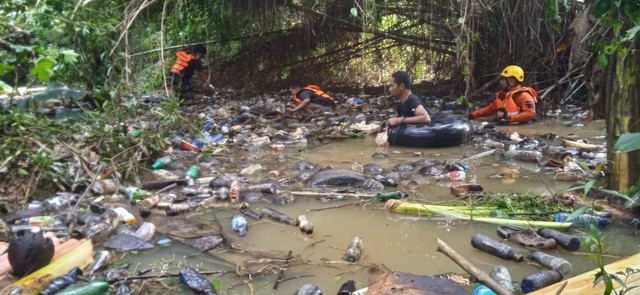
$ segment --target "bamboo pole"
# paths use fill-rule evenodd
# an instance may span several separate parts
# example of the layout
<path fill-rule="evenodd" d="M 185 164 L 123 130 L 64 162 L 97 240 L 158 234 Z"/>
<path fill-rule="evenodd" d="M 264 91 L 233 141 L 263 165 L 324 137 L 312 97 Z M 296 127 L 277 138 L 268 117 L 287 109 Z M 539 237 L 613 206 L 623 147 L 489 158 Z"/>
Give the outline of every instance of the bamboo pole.
<path fill-rule="evenodd" d="M 291 191 L 290 193 L 293 195 L 297 196 L 318 197 L 336 197 L 340 196 L 354 198 L 375 198 L 376 194 L 357 193 L 348 193 L 332 192 L 310 191 Z"/>
<path fill-rule="evenodd" d="M 474 276 L 484 284 L 499 295 L 510 295 L 511 293 L 496 282 L 488 275 L 459 254 L 447 244 L 443 241 L 437 238 L 437 250 L 445 255 L 452 260 L 468 273 Z"/>

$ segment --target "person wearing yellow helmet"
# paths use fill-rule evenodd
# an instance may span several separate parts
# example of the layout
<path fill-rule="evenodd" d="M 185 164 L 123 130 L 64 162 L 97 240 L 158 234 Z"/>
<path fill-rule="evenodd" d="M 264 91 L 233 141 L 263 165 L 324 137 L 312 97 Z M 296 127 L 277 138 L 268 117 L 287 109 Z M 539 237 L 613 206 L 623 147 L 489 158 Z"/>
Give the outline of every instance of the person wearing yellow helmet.
<path fill-rule="evenodd" d="M 504 68 L 500 73 L 501 77 L 499 84 L 500 91 L 496 93 L 494 101 L 492 103 L 469 114 L 469 119 L 474 119 L 497 114 L 497 121 L 498 125 L 503 125 L 515 123 L 525 123 L 534 120 L 536 115 L 535 103 L 537 102 L 537 91 L 530 87 L 526 87 L 521 85 L 524 80 L 524 71 L 519 66 L 511 65 Z"/>

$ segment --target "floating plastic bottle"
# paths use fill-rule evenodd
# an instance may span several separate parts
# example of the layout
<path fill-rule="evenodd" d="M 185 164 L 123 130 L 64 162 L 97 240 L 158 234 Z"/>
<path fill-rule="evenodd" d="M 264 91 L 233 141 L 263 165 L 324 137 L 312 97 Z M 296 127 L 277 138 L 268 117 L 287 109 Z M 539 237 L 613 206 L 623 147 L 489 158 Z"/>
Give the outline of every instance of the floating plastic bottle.
<path fill-rule="evenodd" d="M 393 192 L 381 193 L 377 193 L 375 197 L 377 202 L 385 202 L 391 199 L 401 199 L 405 198 L 409 195 L 408 194 L 403 192 L 397 191 Z"/>
<path fill-rule="evenodd" d="M 362 255 L 363 245 L 363 239 L 358 236 L 354 236 L 352 239 L 346 252 L 345 259 L 346 260 L 350 262 L 354 262 L 360 259 L 361 255 Z"/>
<path fill-rule="evenodd" d="M 240 185 L 238 180 L 234 178 L 229 185 L 228 198 L 229 202 L 234 203 L 238 202 L 239 200 L 241 190 L 240 189 Z"/>
<path fill-rule="evenodd" d="M 471 294 L 472 295 L 497 295 L 495 292 L 485 285 L 481 283 L 477 283 Z"/>
<path fill-rule="evenodd" d="M 139 203 L 141 207 L 145 208 L 146 209 L 150 209 L 156 206 L 160 201 L 160 197 L 157 195 L 153 195 L 144 199 Z"/>
<path fill-rule="evenodd" d="M 586 227 L 590 224 L 593 224 L 601 228 L 608 226 L 610 222 L 607 219 L 595 216 L 583 214 L 575 217 L 571 222 L 573 227 Z M 563 222 L 568 219 L 571 214 L 562 212 L 556 213 L 555 222 Z"/>
<path fill-rule="evenodd" d="M 154 195 L 150 192 L 137 187 L 129 186 L 131 187 L 127 187 L 124 191 L 124 195 L 130 200 L 141 200 L 148 197 Z"/>
<path fill-rule="evenodd" d="M 199 174 L 200 174 L 200 170 L 198 166 L 199 165 L 192 165 L 185 173 L 185 177 L 190 179 L 194 179 L 198 178 Z"/>
<path fill-rule="evenodd" d="M 303 232 L 307 234 L 312 234 L 313 232 L 313 225 L 306 215 L 299 215 L 297 219 L 297 224 L 296 224 L 300 229 Z"/>
<path fill-rule="evenodd" d="M 105 179 L 94 183 L 94 184 L 91 189 L 91 192 L 96 195 L 100 195 L 111 194 L 116 193 L 118 189 L 116 182 L 110 179 Z"/>
<path fill-rule="evenodd" d="M 564 276 L 571 274 L 572 266 L 567 260 L 547 254 L 543 252 L 538 252 L 531 253 L 531 254 L 527 256 L 528 259 L 541 265 L 549 269 L 558 271 Z"/>
<path fill-rule="evenodd" d="M 183 203 L 179 204 L 171 204 L 165 208 L 165 213 L 169 216 L 173 216 L 192 211 L 198 208 L 200 204 L 196 203 Z"/>
<path fill-rule="evenodd" d="M 115 207 L 117 208 L 112 208 L 113 211 L 117 213 L 118 217 L 123 223 L 134 224 L 136 223 L 136 217 L 124 208 L 120 207 Z"/>
<path fill-rule="evenodd" d="M 593 209 L 593 208 L 589 208 L 585 210 L 584 214 L 589 215 L 596 216 L 602 218 L 611 218 L 612 216 L 613 215 L 609 212 L 605 211 L 599 211 Z"/>
<path fill-rule="evenodd" d="M 254 211 L 249 208 L 242 208 L 241 207 L 240 212 L 244 215 L 255 220 L 260 220 L 261 218 L 261 217 L 260 213 Z"/>
<path fill-rule="evenodd" d="M 172 162 L 172 158 L 168 156 L 166 156 L 158 159 L 151 165 L 151 169 L 154 170 L 161 169 L 165 167 Z"/>
<path fill-rule="evenodd" d="M 446 173 L 439 175 L 435 177 L 436 180 L 451 181 L 464 181 L 466 178 L 466 172 L 464 171 L 451 171 Z"/>
<path fill-rule="evenodd" d="M 238 235 L 242 237 L 246 235 L 247 230 L 248 226 L 248 223 L 245 217 L 241 215 L 236 215 L 232 218 L 231 225 L 232 229 L 236 232 L 238 233 Z"/>
<path fill-rule="evenodd" d="M 553 229 L 541 228 L 536 231 L 541 236 L 547 238 L 553 238 L 559 246 L 569 251 L 575 251 L 579 249 L 581 245 L 580 239 L 574 236 L 563 233 Z"/>
<path fill-rule="evenodd" d="M 523 292 L 528 293 L 545 287 L 556 283 L 562 281 L 563 277 L 561 273 L 555 270 L 548 271 L 544 271 L 532 274 L 523 278 L 521 282 L 521 288 Z"/>
<path fill-rule="evenodd" d="M 246 187 L 246 191 L 257 191 L 268 194 L 273 194 L 277 193 L 277 189 L 275 185 L 272 183 L 263 183 L 261 184 L 251 185 Z"/>
<path fill-rule="evenodd" d="M 244 168 L 240 171 L 240 175 L 247 176 L 251 175 L 255 173 L 263 168 L 262 165 L 258 164 L 253 164 L 249 166 L 245 168 Z"/>
<path fill-rule="evenodd" d="M 295 221 L 290 217 L 283 213 L 278 211 L 271 208 L 266 207 L 261 210 L 261 215 L 269 218 L 275 221 L 286 224 L 291 225 L 296 225 L 296 221 Z"/>
<path fill-rule="evenodd" d="M 509 246 L 492 239 L 484 235 L 480 234 L 473 234 L 471 241 L 472 246 L 477 249 L 488 253 L 506 260 L 513 260 L 519 262 L 523 260 L 522 255 L 518 254 L 513 248 Z"/>
<path fill-rule="evenodd" d="M 504 154 L 506 158 L 529 162 L 536 162 L 536 163 L 541 161 L 543 157 L 542 153 L 538 151 L 522 150 L 517 150 L 515 145 L 511 145 L 508 149 Z"/>
<path fill-rule="evenodd" d="M 341 285 L 338 291 L 337 295 L 350 295 L 354 292 L 356 291 L 355 282 L 356 281 L 350 280 L 347 281 Z"/>
<path fill-rule="evenodd" d="M 293 294 L 296 295 L 321 295 L 323 294 L 321 290 L 316 285 L 310 284 L 306 284 L 304 285 Z"/>
<path fill-rule="evenodd" d="M 513 292 L 515 290 L 514 289 L 511 277 L 509 272 L 506 267 L 498 265 L 494 266 L 490 274 L 490 276 L 495 282 L 499 284 L 506 290 Z"/>

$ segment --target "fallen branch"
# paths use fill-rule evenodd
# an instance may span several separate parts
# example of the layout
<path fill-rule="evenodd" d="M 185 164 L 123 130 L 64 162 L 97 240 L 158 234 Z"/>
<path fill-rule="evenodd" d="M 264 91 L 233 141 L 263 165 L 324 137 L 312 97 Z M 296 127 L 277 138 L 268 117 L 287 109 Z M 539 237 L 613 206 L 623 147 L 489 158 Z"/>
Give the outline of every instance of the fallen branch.
<path fill-rule="evenodd" d="M 287 267 L 288 265 L 289 260 L 292 258 L 292 251 L 290 250 L 286 258 L 285 263 L 279 272 L 275 282 L 273 286 L 273 288 L 275 291 L 278 287 L 279 283 L 280 283 L 286 269 L 283 267 Z"/>
<path fill-rule="evenodd" d="M 370 202 L 370 200 L 362 200 L 350 203 L 333 206 L 320 208 L 308 209 L 307 208 L 307 212 L 317 211 L 321 211 L 326 210 L 340 208 L 349 206 L 353 205 L 357 205 Z"/>
<path fill-rule="evenodd" d="M 496 282 L 488 275 L 456 252 L 451 247 L 437 237 L 437 251 L 438 251 L 444 254 L 471 275 L 475 276 L 480 281 L 488 287 L 495 292 L 500 295 L 510 295 L 511 293 Z"/>
<path fill-rule="evenodd" d="M 155 275 L 151 275 L 143 276 L 145 275 L 139 276 L 132 276 L 126 277 L 126 280 L 139 280 L 154 279 L 172 277 L 178 277 L 180 273 L 174 274 L 168 273 L 170 274 Z M 220 274 L 224 274 L 232 272 L 230 271 L 209 271 L 205 272 L 200 272 L 200 274 L 205 275 Z"/>
<path fill-rule="evenodd" d="M 357 193 L 352 193 L 330 192 L 308 191 L 291 191 L 289 192 L 293 195 L 299 196 L 318 197 L 341 197 L 339 196 L 354 198 L 375 198 L 376 194 Z"/>

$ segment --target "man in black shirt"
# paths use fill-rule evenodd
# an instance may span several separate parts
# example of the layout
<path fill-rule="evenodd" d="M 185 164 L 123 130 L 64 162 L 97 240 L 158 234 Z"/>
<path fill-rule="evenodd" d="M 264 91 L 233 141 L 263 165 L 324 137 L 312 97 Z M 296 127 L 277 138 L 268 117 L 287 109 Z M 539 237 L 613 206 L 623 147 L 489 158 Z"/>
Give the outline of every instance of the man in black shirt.
<path fill-rule="evenodd" d="M 387 124 L 388 127 L 395 126 L 401 124 L 429 124 L 431 121 L 429 114 L 422 104 L 420 98 L 412 93 L 411 88 L 412 84 L 411 79 L 408 73 L 403 71 L 397 71 L 392 76 L 389 86 L 390 94 L 400 100 L 397 107 L 397 116 L 388 119 Z"/>

